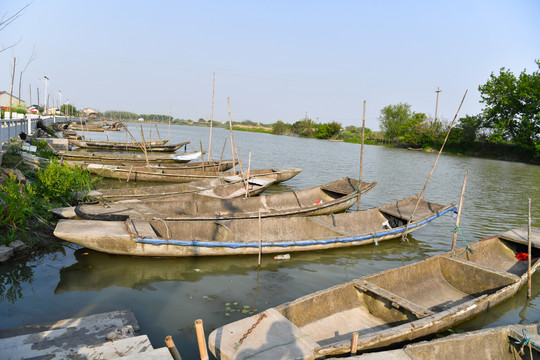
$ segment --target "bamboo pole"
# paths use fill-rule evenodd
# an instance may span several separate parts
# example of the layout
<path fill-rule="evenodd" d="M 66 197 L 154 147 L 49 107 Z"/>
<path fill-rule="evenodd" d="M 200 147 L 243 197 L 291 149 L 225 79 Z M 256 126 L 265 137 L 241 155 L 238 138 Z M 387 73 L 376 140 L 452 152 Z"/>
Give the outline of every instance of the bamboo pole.
<path fill-rule="evenodd" d="M 203 323 L 202 319 L 198 319 L 195 321 L 195 325 L 197 338 L 199 349 L 201 360 L 208 360 L 209 358 L 207 350 L 205 335 L 204 334 Z"/>
<path fill-rule="evenodd" d="M 467 94 L 468 90 L 466 90 L 458 109 L 451 124 L 441 147 L 438 154 L 433 166 L 426 182 L 419 196 L 415 206 L 408 221 L 405 229 L 402 235 L 401 241 L 405 241 L 404 240 L 407 234 L 408 229 L 413 220 L 414 214 L 421 200 L 429 182 L 435 168 L 442 152 L 445 144 L 449 136 L 451 130 L 456 120 L 462 105 L 464 101 Z"/>
<path fill-rule="evenodd" d="M 532 261 L 531 236 L 531 200 L 529 197 L 528 202 L 528 297 L 529 299 L 532 297 L 532 293 L 531 284 L 532 286 L 531 277 L 531 265 Z"/>
<path fill-rule="evenodd" d="M 451 251 L 454 251 L 455 249 L 457 237 L 457 232 L 459 228 L 460 218 L 463 203 L 464 193 L 465 191 L 468 174 L 468 169 L 465 174 L 465 176 L 461 194 L 457 217 L 456 220 L 456 224 L 454 232 Z"/>
<path fill-rule="evenodd" d="M 155 125 L 154 123 L 156 130 L 156 131 L 158 135 L 159 140 L 162 140 L 160 136 L 159 130 L 156 123 Z"/>
<path fill-rule="evenodd" d="M 248 170 L 247 170 L 245 186 L 246 186 L 246 192 L 245 196 L 247 199 L 249 192 L 249 180 L 250 174 L 251 156 L 251 152 L 249 152 L 248 166 Z"/>
<path fill-rule="evenodd" d="M 146 161 L 148 169 L 149 168 L 150 168 L 147 152 L 146 146 L 146 142 L 144 137 L 144 133 L 143 131 L 142 124 L 140 127 L 141 131 L 142 141 L 142 145 L 141 147 L 145 156 Z"/>
<path fill-rule="evenodd" d="M 259 209 L 258 218 L 258 225 L 259 235 L 259 249 L 258 260 L 258 264 L 259 268 L 261 266 L 262 248 L 262 227 L 261 216 L 261 212 Z"/>
<path fill-rule="evenodd" d="M 232 124 L 230 106 L 230 99 L 231 98 L 227 97 L 228 106 L 229 120 L 230 135 L 231 141 L 231 145 L 232 157 L 233 165 L 235 162 L 235 145 L 233 135 Z M 236 167 L 233 167 L 233 175 L 236 175 Z"/>
<path fill-rule="evenodd" d="M 200 145 L 201 157 L 201 161 L 203 173 L 205 171 L 204 158 L 203 153 L 202 140 L 200 140 Z"/>
<path fill-rule="evenodd" d="M 246 179 L 244 175 L 242 161 L 240 156 L 237 151 L 237 148 L 235 147 L 236 152 L 236 156 L 238 160 L 240 168 L 240 175 L 242 178 L 242 180 L 244 183 L 245 184 Z"/>
<path fill-rule="evenodd" d="M 171 114 L 172 114 L 171 110 L 172 106 L 172 102 L 170 102 L 170 108 L 169 121 L 169 125 L 168 140 L 170 144 L 171 127 L 171 116 L 172 118 Z"/>
<path fill-rule="evenodd" d="M 354 332 L 353 335 L 351 345 L 351 355 L 355 355 L 357 352 L 358 340 L 358 336 L 359 336 L 358 332 Z"/>
<path fill-rule="evenodd" d="M 210 122 L 210 132 L 209 139 L 208 154 L 207 161 L 209 162 L 211 158 L 211 153 L 212 135 L 213 125 L 214 105 L 215 83 L 215 71 L 213 74 L 213 80 L 212 99 L 211 115 Z"/>
<path fill-rule="evenodd" d="M 361 150 L 360 163 L 360 172 L 359 176 L 358 193 L 357 207 L 357 211 L 360 211 L 360 207 L 361 191 L 363 175 L 362 173 L 363 169 L 363 158 L 364 146 L 365 124 L 366 104 L 366 100 L 364 100 L 363 105 L 363 111 L 362 132 Z"/>
<path fill-rule="evenodd" d="M 182 359 L 177 349 L 171 336 L 170 335 L 165 338 L 165 342 L 168 349 L 170 353 L 174 360 L 182 360 Z"/>

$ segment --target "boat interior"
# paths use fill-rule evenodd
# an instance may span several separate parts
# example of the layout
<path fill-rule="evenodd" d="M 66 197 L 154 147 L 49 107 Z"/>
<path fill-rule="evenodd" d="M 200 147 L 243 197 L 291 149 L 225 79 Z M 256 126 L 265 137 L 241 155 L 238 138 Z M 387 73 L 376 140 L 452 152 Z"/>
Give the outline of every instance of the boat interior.
<path fill-rule="evenodd" d="M 516 253 L 526 251 L 526 246 L 493 238 L 476 244 L 467 249 L 460 249 L 454 254 L 446 254 L 398 268 L 371 275 L 306 296 L 276 308 L 281 314 L 315 340 L 321 347 L 342 341 L 351 339 L 353 332 L 358 332 L 359 336 L 380 331 L 444 311 L 461 304 L 472 303 L 520 280 L 519 276 L 527 270 L 527 261 L 516 260 Z M 534 249 L 533 256 L 534 264 L 540 254 L 539 249 Z"/>

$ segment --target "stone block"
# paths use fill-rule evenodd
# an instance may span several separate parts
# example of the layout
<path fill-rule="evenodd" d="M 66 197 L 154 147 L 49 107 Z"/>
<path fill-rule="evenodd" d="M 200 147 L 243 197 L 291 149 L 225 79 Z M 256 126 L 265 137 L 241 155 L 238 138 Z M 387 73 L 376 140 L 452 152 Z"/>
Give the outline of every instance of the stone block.
<path fill-rule="evenodd" d="M 17 241 L 14 241 L 8 245 L 11 248 L 16 252 L 24 250 L 27 248 L 27 245 L 20 240 L 15 240 Z"/>
<path fill-rule="evenodd" d="M 9 247 L 4 246 L 0 246 L 0 262 L 4 262 L 10 259 L 13 255 L 13 249 Z"/>

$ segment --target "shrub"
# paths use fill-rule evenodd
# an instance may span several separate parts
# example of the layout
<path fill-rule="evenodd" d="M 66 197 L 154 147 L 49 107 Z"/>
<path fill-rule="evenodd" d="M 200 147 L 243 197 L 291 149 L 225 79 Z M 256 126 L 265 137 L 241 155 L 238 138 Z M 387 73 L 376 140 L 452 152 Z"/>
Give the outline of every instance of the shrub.
<path fill-rule="evenodd" d="M 56 159 L 51 159 L 50 163 L 45 170 L 38 170 L 37 174 L 36 189 L 40 196 L 50 203 L 71 204 L 75 199 L 73 193 L 78 192 L 87 193 L 96 181 L 91 178 L 89 173 L 77 166 L 72 168 L 66 164 L 60 165 Z"/>
<path fill-rule="evenodd" d="M 9 174 L 6 180 L 6 186 L 0 186 L 0 229 L 8 229 L 7 234 L 14 233 L 14 230 L 23 229 L 27 221 L 31 216 L 34 211 L 32 199 L 36 196 L 35 188 L 31 185 L 22 185 L 13 174 Z M 7 236 L 4 240 L 4 242 L 10 240 L 11 236 Z"/>

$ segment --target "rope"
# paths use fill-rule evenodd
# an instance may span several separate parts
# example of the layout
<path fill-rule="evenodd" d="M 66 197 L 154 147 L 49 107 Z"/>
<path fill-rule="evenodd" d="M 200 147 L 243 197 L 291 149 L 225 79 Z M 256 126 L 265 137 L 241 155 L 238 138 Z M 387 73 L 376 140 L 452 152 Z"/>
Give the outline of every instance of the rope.
<path fill-rule="evenodd" d="M 459 225 L 456 225 L 454 231 L 454 233 L 458 233 L 460 234 L 462 239 L 466 244 L 466 246 L 464 250 L 460 255 L 456 255 L 454 249 L 454 254 L 451 255 L 451 257 L 461 257 L 467 253 L 467 251 L 471 252 L 472 255 L 476 251 L 469 247 L 469 245 L 463 234 Z"/>

